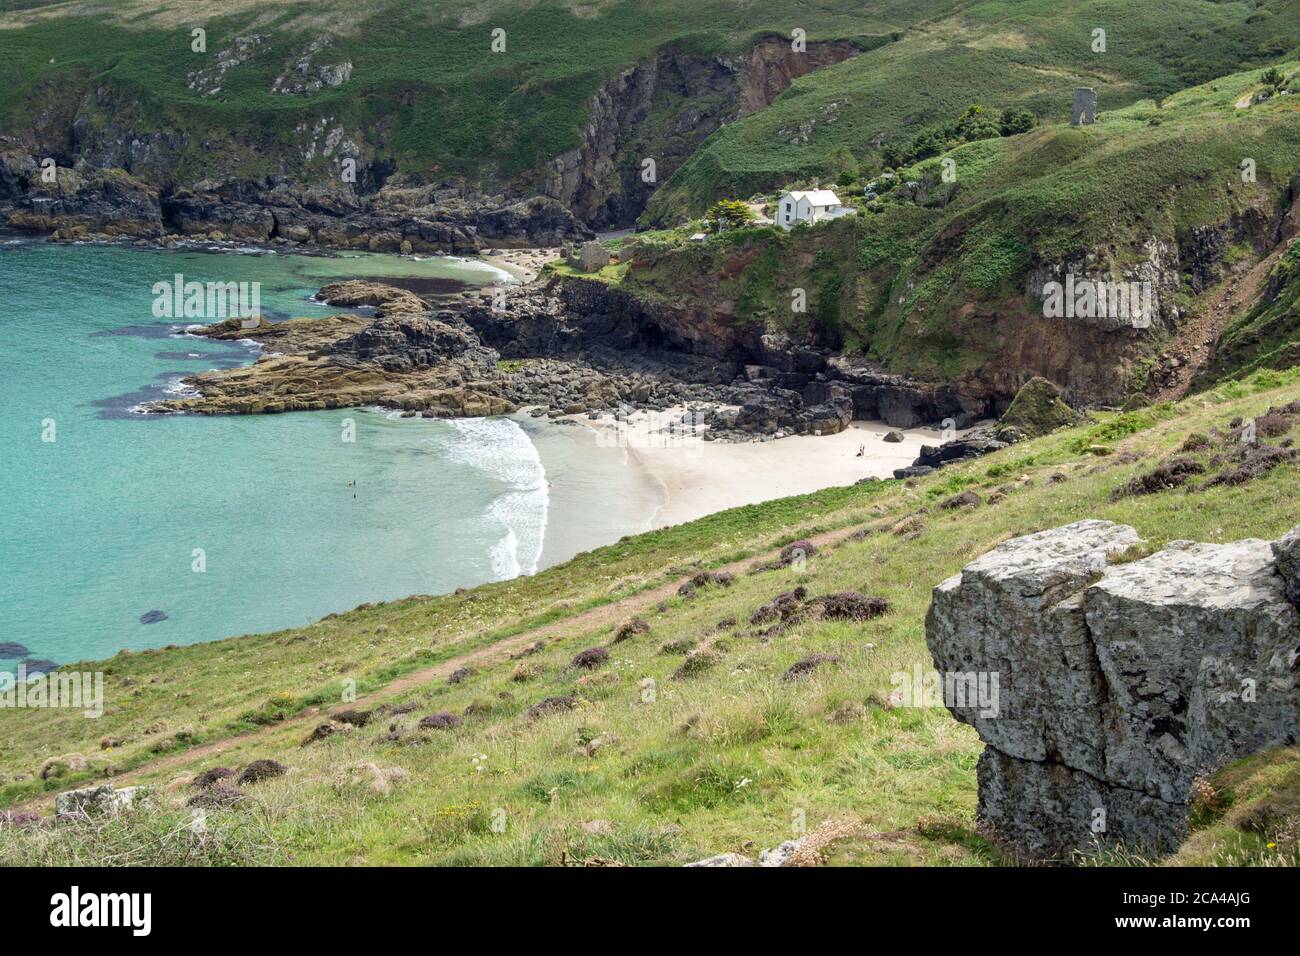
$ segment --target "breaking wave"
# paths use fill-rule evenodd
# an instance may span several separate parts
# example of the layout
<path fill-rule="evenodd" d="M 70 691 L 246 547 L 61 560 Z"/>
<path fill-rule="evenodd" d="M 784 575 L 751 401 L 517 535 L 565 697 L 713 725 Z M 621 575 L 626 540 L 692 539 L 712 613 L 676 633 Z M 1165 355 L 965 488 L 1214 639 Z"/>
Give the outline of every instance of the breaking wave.
<path fill-rule="evenodd" d="M 537 572 L 546 534 L 549 495 L 545 470 L 536 447 L 518 423 L 506 418 L 451 419 L 452 438 L 448 445 L 448 454 L 455 460 L 478 470 L 505 486 L 483 512 L 484 521 L 500 531 L 500 537 L 488 549 L 495 579 L 502 580 Z"/>

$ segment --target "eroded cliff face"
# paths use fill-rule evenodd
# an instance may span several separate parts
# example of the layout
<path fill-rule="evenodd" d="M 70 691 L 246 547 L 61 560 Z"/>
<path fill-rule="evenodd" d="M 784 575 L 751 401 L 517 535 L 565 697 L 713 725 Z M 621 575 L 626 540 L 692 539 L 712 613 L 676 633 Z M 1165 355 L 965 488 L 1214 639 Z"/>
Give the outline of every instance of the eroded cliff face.
<path fill-rule="evenodd" d="M 635 221 L 653 192 L 720 126 L 766 107 L 798 77 L 857 55 L 862 50 L 850 41 L 809 42 L 805 51 L 795 53 L 788 38 L 772 36 L 759 39 L 748 56 L 723 57 L 692 54 L 672 46 L 605 83 L 592 99 L 579 146 L 555 158 L 541 175 L 525 176 L 525 183 L 573 210 L 579 219 L 595 229 L 629 226 Z M 653 174 L 647 173 L 646 160 L 653 161 Z"/>
<path fill-rule="evenodd" d="M 1262 193 L 1219 221 L 1206 222 L 1189 229 L 1166 227 L 1122 241 L 1096 233 L 1079 235 L 1077 251 L 1064 256 L 1039 250 L 1034 235 L 1015 236 L 1023 259 L 999 288 L 987 291 L 953 279 L 982 269 L 986 260 L 972 246 L 969 236 L 997 226 L 1002 211 L 995 205 L 976 217 L 959 215 L 925 244 L 914 263 L 895 273 L 864 278 L 885 291 L 876 329 L 893 330 L 882 358 L 895 371 L 931 376 L 941 363 L 926 367 L 935 351 L 949 350 L 947 377 L 965 390 L 1004 398 L 1013 395 L 1030 377 L 1041 376 L 1060 386 L 1068 402 L 1084 406 L 1121 406 L 1143 390 L 1151 363 L 1184 334 L 1214 337 L 1216 329 L 1192 323 L 1207 306 L 1196 298 L 1251 266 L 1250 255 L 1230 259 L 1229 249 L 1249 250 L 1262 259 L 1274 248 L 1279 225 L 1293 202 L 1291 196 Z M 1063 295 L 1056 309 L 1051 308 L 1049 288 L 1053 286 Z M 1081 308 L 1062 311 L 1063 302 L 1072 299 Z M 1097 297 L 1091 303 L 1083 298 L 1085 287 Z M 1118 295 L 1131 297 L 1128 309 Z"/>
<path fill-rule="evenodd" d="M 725 57 L 692 54 L 672 45 L 602 85 L 581 122 L 581 145 L 509 182 L 437 181 L 399 176 L 392 151 L 395 118 L 381 118 L 366 126 L 351 125 L 328 110 L 310 114 L 289 131 L 253 128 L 213 131 L 197 143 L 184 126 L 147 114 L 137 91 L 109 82 L 86 81 L 85 93 L 70 98 L 65 90 L 43 90 L 33 126 L 0 136 L 0 219 L 15 228 L 68 232 L 67 238 L 175 233 L 257 241 L 276 240 L 389 251 L 473 252 L 482 245 L 553 245 L 590 236 L 590 229 L 631 224 L 651 194 L 718 126 L 768 105 L 796 77 L 858 54 L 860 48 L 850 41 L 811 42 L 805 52 L 794 53 L 785 37 L 761 38 L 747 56 Z M 348 83 L 352 64 L 316 63 L 329 49 L 314 43 L 287 64 L 274 92 L 309 99 L 314 89 Z M 191 88 L 204 96 L 218 93 L 230 72 L 267 46 L 255 33 L 190 77 Z M 57 183 L 39 176 L 43 160 L 52 158 L 60 171 Z M 643 159 L 654 161 L 654 175 L 643 177 Z"/>
<path fill-rule="evenodd" d="M 1296 572 L 1300 528 L 1275 543 L 1249 539 L 1221 545 L 1177 542 L 1139 561 L 1114 562 L 1141 539 L 1133 528 L 1105 521 L 1088 520 L 1007 541 L 935 588 L 926 624 L 927 641 L 946 691 L 945 703 L 956 718 L 974 727 L 987 745 L 978 765 L 980 820 L 1003 840 L 1029 857 L 1064 860 L 1074 852 L 1119 843 L 1136 850 L 1168 852 L 1184 837 L 1193 781 L 1231 761 L 1264 749 L 1294 743 L 1300 724 L 1296 650 L 1300 637 Z M 969 685 L 969 675 L 983 675 L 984 687 L 997 687 L 992 700 L 961 699 L 957 688 Z"/>
<path fill-rule="evenodd" d="M 889 243 L 887 213 L 865 214 L 789 233 L 758 229 L 730 232 L 725 240 L 677 245 L 635 239 L 624 245 L 625 288 L 677 313 L 676 323 L 699 337 L 726 338 L 736 326 L 782 332 L 802 346 L 832 350 L 885 373 L 946 389 L 966 409 L 1000 413 L 1028 380 L 1041 376 L 1059 387 L 1067 403 L 1083 407 L 1125 405 L 1156 378 L 1171 347 L 1187 343 L 1209 352 L 1232 310 L 1207 323 L 1216 296 L 1288 240 L 1287 226 L 1296 216 L 1295 190 L 1275 194 L 1264 191 L 1218 222 L 1145 234 L 1124 242 L 1084 234 L 1079 251 L 1065 256 L 1038 250 L 1032 234 L 1018 239 L 1018 261 L 1005 269 L 1005 280 L 992 289 L 971 288 L 962 277 L 988 268 L 990 256 L 971 248 L 970 236 L 996 228 L 1002 211 L 995 206 L 960 215 L 923 244 L 915 256 L 875 257 Z M 1096 313 L 1061 314 L 1046 308 L 1047 289 L 1054 284 L 1067 296 L 1073 282 L 1099 289 Z M 1119 289 L 1132 298 L 1129 310 L 1116 312 L 1107 297 Z M 801 291 L 802 312 L 791 307 L 794 292 Z M 1261 283 L 1259 297 L 1282 282 Z M 953 410 L 953 403 L 945 400 L 929 407 Z M 1291 322 L 1284 314 L 1274 328 Z"/>
<path fill-rule="evenodd" d="M 546 197 L 519 199 L 483 195 L 457 187 L 422 186 L 410 187 L 389 186 L 364 196 L 339 185 L 302 186 L 282 176 L 258 180 L 202 180 L 190 186 L 155 185 L 118 167 L 103 169 L 84 164 L 75 168 L 57 167 L 49 181 L 37 157 L 23 150 L 0 150 L 0 224 L 17 229 L 49 233 L 62 241 L 132 237 L 171 240 L 174 236 L 202 240 L 313 245 L 380 252 L 473 253 L 489 246 L 554 246 L 591 237 L 591 232 L 557 201 Z"/>
<path fill-rule="evenodd" d="M 1145 386 L 1148 364 L 1170 342 L 1182 335 L 1194 313 L 1179 301 L 1190 301 L 1234 273 L 1226 252 L 1235 244 L 1265 252 L 1269 247 L 1276 224 L 1258 207 L 1219 223 L 1208 223 L 1171 237 L 1151 235 L 1132 249 L 1102 247 L 1064 259 L 1034 262 L 1024 276 L 1022 309 L 1013 302 L 994 312 L 976 309 L 965 326 L 974 335 L 981 320 L 999 344 L 998 356 L 968 377 L 972 385 L 1002 391 L 1021 385 L 1027 369 L 1060 385 L 1071 402 L 1092 405 L 1122 405 Z M 1106 281 L 1149 295 L 1150 313 L 1142 317 L 1111 314 L 1051 318 L 1043 314 L 1043 290 L 1050 282 L 1064 284 L 1068 276 Z"/>

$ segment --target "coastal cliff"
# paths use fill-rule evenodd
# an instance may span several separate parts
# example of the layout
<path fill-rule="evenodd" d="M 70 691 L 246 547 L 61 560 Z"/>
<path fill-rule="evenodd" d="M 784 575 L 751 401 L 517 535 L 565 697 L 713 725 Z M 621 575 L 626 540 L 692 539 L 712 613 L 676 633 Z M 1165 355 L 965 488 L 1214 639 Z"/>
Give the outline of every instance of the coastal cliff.
<path fill-rule="evenodd" d="M 317 63 L 337 45 L 325 35 L 313 39 L 272 86 L 273 93 L 296 98 L 304 119 L 289 131 L 261 137 L 253 130 L 222 130 L 226 149 L 212 157 L 212 138 L 179 127 L 164 131 L 149 126 L 149 104 L 136 89 L 102 82 L 70 108 L 65 100 L 43 112 L 38 123 L 16 135 L 0 135 L 0 226 L 52 234 L 59 239 L 179 236 L 247 242 L 272 242 L 385 252 L 472 253 L 486 247 L 554 246 L 592 236 L 592 229 L 631 225 L 653 191 L 719 126 L 767 106 L 796 78 L 857 55 L 886 38 L 814 41 L 796 55 L 787 39 L 760 33 L 745 50 L 728 53 L 696 51 L 689 43 L 671 42 L 604 83 L 570 117 L 580 145 L 537 160 L 507 177 L 488 167 L 473 175 L 439 176 L 401 166 L 390 139 L 395 117 L 361 126 L 311 108 L 321 91 L 345 90 L 364 74 L 351 63 Z M 225 83 L 270 61 L 277 38 L 262 32 L 235 36 L 213 66 L 189 72 L 188 86 L 205 97 L 220 96 Z M 643 179 L 642 158 L 653 158 L 655 174 Z"/>

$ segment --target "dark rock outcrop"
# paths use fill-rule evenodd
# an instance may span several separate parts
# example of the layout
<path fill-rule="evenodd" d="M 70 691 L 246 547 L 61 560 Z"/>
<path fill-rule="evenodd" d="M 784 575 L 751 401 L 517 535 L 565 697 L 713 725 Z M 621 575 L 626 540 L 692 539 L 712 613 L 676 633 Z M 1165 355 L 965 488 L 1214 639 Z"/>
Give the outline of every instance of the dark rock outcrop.
<path fill-rule="evenodd" d="M 893 428 L 906 429 L 950 420 L 953 428 L 966 428 L 993 413 L 993 401 L 986 392 L 969 391 L 953 385 L 918 382 L 899 375 L 887 373 L 869 364 L 846 357 L 828 359 L 826 375 L 843 383 L 853 404 L 854 418 L 882 420 Z"/>
<path fill-rule="evenodd" d="M 933 470 L 953 462 L 972 459 L 1006 447 L 1009 443 L 997 437 L 998 432 L 994 429 L 981 426 L 969 431 L 960 438 L 953 439 L 936 446 L 922 445 L 918 456 L 913 463 L 913 468 L 923 467 Z"/>
<path fill-rule="evenodd" d="M 57 169 L 54 183 L 42 178 L 41 157 L 16 148 L 0 153 L 0 224 L 19 230 L 48 233 L 61 240 L 180 237 L 260 243 L 301 244 L 381 252 L 474 253 L 485 247 L 553 246 L 592 237 L 591 231 L 560 203 L 546 196 L 511 198 L 488 196 L 449 184 L 385 188 L 381 182 L 366 182 L 365 174 L 352 186 L 300 186 L 284 175 L 258 181 L 234 180 L 176 185 L 167 159 L 160 160 L 162 169 L 129 164 L 128 159 L 104 157 L 102 163 Z M 379 179 L 387 174 L 374 167 Z"/>
<path fill-rule="evenodd" d="M 119 169 L 55 169 L 55 182 L 45 182 L 40 159 L 21 150 L 0 152 L 0 222 L 14 229 L 58 234 L 63 239 L 84 239 L 94 234 L 110 237 L 155 238 L 164 232 L 158 189 Z"/>
<path fill-rule="evenodd" d="M 576 359 L 619 377 L 639 377 L 611 399 L 608 395 L 593 404 L 604 409 L 623 401 L 661 409 L 685 401 L 706 401 L 731 406 L 709 412 L 703 420 L 714 437 L 749 437 L 756 434 L 832 434 L 847 428 L 855 412 L 846 390 L 807 395 L 775 384 L 784 379 L 750 381 L 742 374 L 745 360 L 759 356 L 789 367 L 826 367 L 826 356 L 798 346 L 783 337 L 764 336 L 707 311 L 684 311 L 653 304 L 598 281 L 578 279 L 507 292 L 504 300 L 473 302 L 459 314 L 484 342 L 507 359 L 547 356 Z M 791 371 L 801 388 L 809 382 L 808 373 Z"/>
<path fill-rule="evenodd" d="M 754 436 L 827 435 L 844 430 L 862 410 L 880 407 L 864 395 L 885 388 L 910 418 L 955 407 L 952 395 L 886 375 L 874 387 L 863 368 L 852 368 L 846 381 L 829 353 L 716 316 L 707 319 L 649 302 L 595 280 L 554 279 L 549 282 L 472 295 L 434 308 L 411 291 L 359 279 L 323 286 L 317 297 L 331 304 L 376 310 L 373 319 L 348 314 L 275 323 L 233 319 L 191 331 L 200 336 L 261 342 L 270 352 L 251 366 L 211 371 L 186 380 L 200 394 L 158 403 L 151 410 L 243 414 L 379 405 L 440 417 L 504 414 L 526 406 L 541 406 L 540 413 L 623 417 L 636 409 L 666 410 L 685 405 L 680 427 L 713 440 L 751 440 Z M 773 369 L 772 376 L 750 374 L 753 368 Z"/>

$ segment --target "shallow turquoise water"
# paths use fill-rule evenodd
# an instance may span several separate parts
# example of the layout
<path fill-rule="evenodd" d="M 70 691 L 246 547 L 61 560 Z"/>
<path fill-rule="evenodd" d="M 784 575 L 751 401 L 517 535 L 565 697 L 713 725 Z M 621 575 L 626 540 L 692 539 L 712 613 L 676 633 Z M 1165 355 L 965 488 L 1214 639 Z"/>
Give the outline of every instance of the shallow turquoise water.
<path fill-rule="evenodd" d="M 252 360 L 251 348 L 185 336 L 179 323 L 152 317 L 152 285 L 177 273 L 202 281 L 260 281 L 263 311 L 272 316 L 324 314 L 331 310 L 308 300 L 320 285 L 336 277 L 398 273 L 482 283 L 500 279 L 478 263 L 373 256 L 352 259 L 237 255 L 23 242 L 0 246 L 0 451 L 4 496 L 0 532 L 0 642 L 19 641 L 35 657 L 61 662 L 107 657 L 119 649 L 181 644 L 296 625 L 366 602 L 453 589 L 528 572 L 645 526 L 655 495 L 642 478 L 580 438 L 548 425 L 504 419 L 440 422 L 405 419 L 372 409 L 248 417 L 144 416 L 130 410 L 194 371 Z M 548 468 L 555 473 L 595 476 L 610 505 L 589 521 L 571 515 L 559 535 L 546 529 L 556 517 Z M 156 608 L 168 619 L 143 625 L 140 616 Z M 356 441 L 342 441 L 345 419 L 355 422 Z"/>

